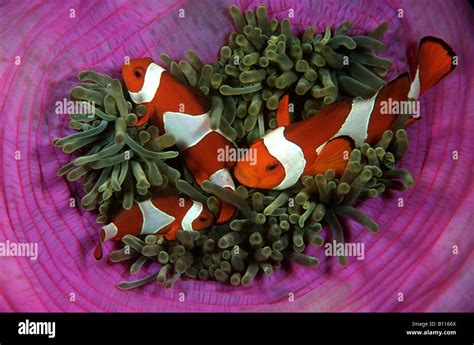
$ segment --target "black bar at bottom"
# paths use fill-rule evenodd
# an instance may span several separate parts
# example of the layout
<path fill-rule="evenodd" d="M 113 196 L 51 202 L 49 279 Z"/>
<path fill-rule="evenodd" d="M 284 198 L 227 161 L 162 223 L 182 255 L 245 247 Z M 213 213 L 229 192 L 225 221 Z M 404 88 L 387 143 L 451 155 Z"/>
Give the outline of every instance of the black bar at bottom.
<path fill-rule="evenodd" d="M 274 344 L 365 344 L 448 344 L 474 344 L 474 314 L 449 313 L 409 314 L 395 313 L 391 314 L 373 313 L 356 314 L 306 313 L 302 314 L 294 313 L 221 314 L 201 313 L 159 313 L 155 314 L 121 313 L 106 314 L 102 313 L 43 313 L 28 314 L 24 313 L 0 313 L 0 345 L 27 344 L 154 344 Z M 40 332 L 44 334 L 30 334 Z"/>

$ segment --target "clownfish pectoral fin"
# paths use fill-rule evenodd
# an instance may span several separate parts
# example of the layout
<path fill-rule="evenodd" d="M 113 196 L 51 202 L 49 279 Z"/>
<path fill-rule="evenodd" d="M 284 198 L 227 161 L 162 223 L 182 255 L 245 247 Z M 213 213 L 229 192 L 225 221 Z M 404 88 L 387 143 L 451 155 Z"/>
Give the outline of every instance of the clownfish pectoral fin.
<path fill-rule="evenodd" d="M 195 180 L 197 183 L 197 184 L 201 185 L 204 181 L 209 179 L 209 177 L 207 173 L 203 171 L 199 170 L 192 170 L 193 175 Z"/>
<path fill-rule="evenodd" d="M 145 103 L 144 105 L 146 106 L 146 110 L 145 114 L 142 115 L 144 116 L 139 117 L 135 125 L 136 127 L 141 126 L 146 123 L 150 119 L 154 112 L 154 108 L 151 103 Z"/>
<path fill-rule="evenodd" d="M 290 95 L 286 94 L 280 99 L 277 112 L 277 123 L 278 127 L 282 127 L 290 125 L 291 123 L 290 115 L 289 110 L 289 96 Z"/>
<path fill-rule="evenodd" d="M 191 157 L 187 156 L 185 160 L 187 168 L 189 172 L 194 178 L 197 184 L 201 185 L 203 181 L 207 180 L 209 179 L 209 175 L 202 168 L 202 163 L 197 161 Z M 198 158 L 202 158 L 204 157 L 200 157 Z"/>
<path fill-rule="evenodd" d="M 203 108 L 209 110 L 210 108 L 210 103 L 208 98 L 199 88 L 191 86 L 186 86 L 188 90 L 192 95 L 195 101 L 200 104 Z"/>
<path fill-rule="evenodd" d="M 310 172 L 313 174 L 323 173 L 330 169 L 334 170 L 337 176 L 341 176 L 344 172 L 351 152 L 355 147 L 355 144 L 352 138 L 348 136 L 339 136 L 327 142 L 322 149 L 317 158 L 310 167 Z"/>
<path fill-rule="evenodd" d="M 164 235 L 165 239 L 169 241 L 173 241 L 176 240 L 176 233 L 174 232 L 172 233 L 170 232 Z"/>
<path fill-rule="evenodd" d="M 178 223 L 179 222 L 174 222 L 169 228 L 167 232 L 166 229 L 164 229 L 158 233 L 165 235 L 164 236 L 166 240 L 172 241 L 176 240 L 176 232 L 181 229 Z"/>
<path fill-rule="evenodd" d="M 168 233 L 164 234 L 165 239 L 171 241 L 175 241 L 176 239 L 176 233 L 179 229 L 177 227 L 176 229 L 170 230 Z"/>
<path fill-rule="evenodd" d="M 216 221 L 217 224 L 220 224 L 226 222 L 235 214 L 236 208 L 231 204 L 222 200 L 219 200 L 221 205 L 219 215 Z"/>

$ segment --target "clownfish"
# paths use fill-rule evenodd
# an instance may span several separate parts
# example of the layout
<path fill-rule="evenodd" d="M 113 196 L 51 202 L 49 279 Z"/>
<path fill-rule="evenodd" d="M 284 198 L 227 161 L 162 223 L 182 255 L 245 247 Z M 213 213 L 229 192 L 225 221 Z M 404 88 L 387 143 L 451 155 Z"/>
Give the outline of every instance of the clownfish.
<path fill-rule="evenodd" d="M 131 59 L 129 64 L 123 64 L 122 75 L 130 96 L 134 103 L 147 105 L 147 111 L 135 125 L 140 126 L 147 122 L 156 125 L 162 133 L 172 134 L 176 139 L 176 144 L 181 152 L 187 167 L 193 175 L 197 183 L 201 184 L 204 180 L 208 180 L 224 188 L 235 190 L 235 185 L 229 170 L 235 163 L 221 160 L 217 152 L 227 147 L 233 147 L 232 141 L 224 136 L 221 131 L 211 129 L 209 113 L 210 105 L 206 96 L 198 89 L 184 84 L 163 68 L 153 62 L 152 58 L 142 58 L 140 59 Z M 235 207 L 221 200 L 221 210 L 216 223 L 226 222 L 235 212 Z"/>
<path fill-rule="evenodd" d="M 420 42 L 418 52 L 418 66 L 411 72 L 414 77 L 412 81 L 407 73 L 403 73 L 383 87 L 370 99 L 350 99 L 340 101 L 328 106 L 309 119 L 290 124 L 288 109 L 288 94 L 281 99 L 277 115 L 278 128 L 269 132 L 249 147 L 255 151 L 257 164 L 239 160 L 233 172 L 240 183 L 253 188 L 282 190 L 293 186 L 302 176 L 322 173 L 332 168 L 338 176 L 342 175 L 348 161 L 348 153 L 365 142 L 374 145 L 379 141 L 385 131 L 389 129 L 398 115 L 386 114 L 386 102 L 416 101 L 420 95 L 434 85 L 454 69 L 453 58 L 455 54 L 448 44 L 436 37 L 426 36 Z M 414 123 L 415 117 L 410 117 L 404 125 Z"/>
<path fill-rule="evenodd" d="M 111 240 L 119 241 L 123 236 L 128 235 L 138 236 L 149 235 L 164 236 L 168 241 L 176 240 L 176 233 L 178 230 L 191 231 L 198 231 L 207 228 L 213 224 L 214 216 L 201 202 L 196 201 L 175 195 L 170 195 L 149 199 L 142 202 L 135 202 L 133 206 L 128 210 L 120 210 L 112 222 L 106 225 L 100 230 L 99 237 L 99 242 L 94 252 L 94 256 L 98 260 L 102 258 L 103 254 L 102 244 L 106 241 Z"/>

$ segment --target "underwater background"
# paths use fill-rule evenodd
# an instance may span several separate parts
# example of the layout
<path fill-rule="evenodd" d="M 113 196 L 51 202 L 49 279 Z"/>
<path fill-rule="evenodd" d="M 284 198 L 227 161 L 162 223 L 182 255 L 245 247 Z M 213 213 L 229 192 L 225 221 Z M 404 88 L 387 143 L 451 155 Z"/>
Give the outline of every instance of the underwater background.
<path fill-rule="evenodd" d="M 0 257 L 0 311 L 473 311 L 474 261 L 473 205 L 474 201 L 472 172 L 474 141 L 472 75 L 474 50 L 470 40 L 474 27 L 473 13 L 467 1 L 207 1 L 111 2 L 78 1 L 20 2 L 0 1 L 0 155 L 1 159 L 0 180 L 0 241 L 38 243 L 38 260 L 21 257 Z M 160 53 L 167 53 L 174 59 L 181 59 L 188 50 L 193 49 L 205 63 L 213 61 L 233 28 L 227 8 L 234 3 L 243 10 L 256 8 L 261 3 L 266 4 L 271 18 L 284 19 L 293 8 L 295 17 L 290 19 L 294 30 L 303 30 L 310 25 L 322 33 L 327 25 L 336 26 L 346 21 L 354 22 L 354 32 L 368 32 L 386 21 L 390 27 L 382 40 L 388 48 L 381 55 L 393 60 L 393 67 L 386 79 L 390 79 L 407 68 L 407 54 L 414 54 L 417 42 L 424 35 L 438 36 L 450 44 L 459 57 L 459 65 L 453 73 L 421 98 L 422 120 L 407 129 L 410 142 L 409 150 L 400 165 L 411 172 L 415 182 L 414 187 L 403 193 L 391 192 L 383 197 L 366 201 L 360 208 L 380 225 L 381 233 L 374 235 L 355 222 L 347 221 L 351 242 L 365 242 L 365 260 L 350 259 L 347 268 L 339 266 L 335 257 L 324 257 L 323 250 L 314 251 L 321 264 L 316 268 L 288 265 L 269 276 L 261 276 L 248 286 L 231 287 L 214 282 L 178 281 L 171 290 L 152 283 L 124 293 L 116 288 L 117 281 L 129 279 L 128 266 L 95 261 L 92 254 L 100 227 L 91 213 L 70 207 L 70 198 L 80 195 L 80 187 L 56 176 L 57 169 L 71 159 L 51 145 L 51 139 L 69 134 L 68 117 L 55 114 L 55 102 L 64 98 L 77 83 L 76 74 L 83 69 L 92 69 L 118 77 L 125 56 L 135 57 L 150 56 L 157 60 Z M 398 197 L 403 197 L 404 208 L 398 206 Z M 183 303 L 178 296 L 183 291 L 186 297 Z M 398 17 L 398 9 L 403 9 L 403 18 Z M 289 293 L 294 294 L 294 302 L 289 301 Z"/>

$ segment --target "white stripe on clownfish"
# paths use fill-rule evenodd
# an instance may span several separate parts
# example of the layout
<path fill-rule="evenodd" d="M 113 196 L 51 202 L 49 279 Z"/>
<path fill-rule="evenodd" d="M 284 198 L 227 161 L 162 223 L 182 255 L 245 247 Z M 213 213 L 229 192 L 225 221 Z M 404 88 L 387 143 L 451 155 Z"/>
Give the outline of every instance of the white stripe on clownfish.
<path fill-rule="evenodd" d="M 190 115 L 179 112 L 164 112 L 163 119 L 165 132 L 174 136 L 176 140 L 176 144 L 180 150 L 184 150 L 197 144 L 208 134 L 213 131 L 210 127 L 210 118 L 207 113 L 200 115 Z"/>
<path fill-rule="evenodd" d="M 161 75 L 165 70 L 165 69 L 158 65 L 154 63 L 150 63 L 146 71 L 144 78 L 144 83 L 141 90 L 138 92 L 133 92 L 129 91 L 130 96 L 135 104 L 139 104 L 151 102 L 154 98 L 157 92 L 160 85 Z"/>
<path fill-rule="evenodd" d="M 201 202 L 195 201 L 193 199 L 193 204 L 189 210 L 186 213 L 181 222 L 182 230 L 187 231 L 194 231 L 193 226 L 192 228 L 192 223 L 201 213 L 203 209 L 203 205 Z"/>
<path fill-rule="evenodd" d="M 282 190 L 290 187 L 296 183 L 301 176 L 306 166 L 306 161 L 302 149 L 296 144 L 288 140 L 284 135 L 285 127 L 280 127 L 263 136 L 263 141 L 269 153 L 281 163 L 285 171 L 285 176 L 279 185 L 272 189 Z"/>
<path fill-rule="evenodd" d="M 282 182 L 273 189 L 280 190 L 285 189 L 290 187 L 296 183 L 303 173 L 306 166 L 306 161 L 302 150 L 300 146 L 288 140 L 284 135 L 284 131 L 285 127 L 279 127 L 263 137 L 263 141 L 270 154 L 278 160 L 284 168 L 285 172 L 285 176 Z M 347 135 L 351 137 L 358 147 L 367 139 L 369 122 L 372 114 L 376 99 L 378 93 L 368 100 L 353 99 L 351 110 L 347 116 L 344 123 L 335 135 L 316 149 L 316 153 L 320 153 L 328 141 L 336 137 Z"/>
<path fill-rule="evenodd" d="M 175 137 L 178 148 L 183 151 L 198 144 L 200 141 L 210 133 L 214 131 L 223 136 L 232 143 L 234 142 L 219 130 L 213 130 L 210 126 L 210 118 L 208 113 L 200 115 L 193 115 L 177 112 L 165 112 L 163 119 L 165 132 L 171 134 Z M 210 181 L 223 188 L 229 187 L 235 191 L 235 186 L 232 177 L 227 169 L 223 168 L 216 171 L 209 177 Z"/>
<path fill-rule="evenodd" d="M 408 98 L 411 99 L 417 100 L 419 98 L 420 92 L 420 82 L 419 71 L 419 67 L 418 65 L 415 76 L 411 84 L 410 89 L 408 93 Z"/>
<path fill-rule="evenodd" d="M 170 111 L 163 114 L 163 122 L 165 132 L 174 136 L 176 140 L 176 144 L 180 150 L 185 150 L 198 144 L 205 136 L 214 131 L 218 133 L 235 145 L 232 139 L 228 137 L 219 129 L 215 130 L 211 129 L 209 112 L 199 115 L 192 115 L 180 112 L 174 112 Z M 132 99 L 136 104 L 151 102 L 158 91 L 160 84 L 161 75 L 165 70 L 160 66 L 152 62 L 147 68 L 142 89 L 138 92 L 129 92 Z M 231 176 L 227 169 L 221 169 L 211 174 L 210 181 L 224 188 L 228 187 L 235 190 L 235 186 Z"/>
<path fill-rule="evenodd" d="M 190 115 L 185 113 L 168 111 L 164 113 L 163 119 L 165 132 L 174 136 L 176 140 L 176 144 L 180 150 L 184 150 L 197 144 L 208 134 L 214 131 L 225 137 L 228 140 L 232 142 L 232 140 L 224 135 L 220 129 L 214 130 L 210 128 L 210 117 L 208 113 L 205 113 L 201 115 Z"/>
<path fill-rule="evenodd" d="M 374 96 L 369 99 L 354 99 L 352 103 L 351 109 L 344 122 L 336 134 L 335 134 L 328 140 L 317 148 L 316 153 L 320 154 L 325 145 L 331 140 L 337 137 L 344 136 L 348 136 L 353 139 L 356 147 L 360 146 L 367 139 L 369 123 L 374 107 L 378 92 Z"/>
<path fill-rule="evenodd" d="M 222 135 L 228 140 L 232 142 L 232 140 L 224 135 L 219 129 L 215 130 L 211 129 L 209 113 L 205 113 L 200 115 L 191 115 L 180 112 L 164 112 L 163 119 L 166 133 L 172 134 L 176 139 L 176 143 L 179 148 L 183 150 L 195 145 L 210 132 L 215 131 Z M 160 86 L 161 74 L 166 70 L 155 63 L 150 63 L 145 74 L 143 88 L 138 92 L 129 92 L 132 99 L 136 104 L 151 102 L 154 98 Z"/>
<path fill-rule="evenodd" d="M 139 206 L 142 213 L 143 219 L 143 223 L 140 235 L 155 234 L 166 226 L 172 223 L 175 219 L 175 217 L 171 216 L 154 206 L 150 199 L 142 202 L 136 202 Z"/>

